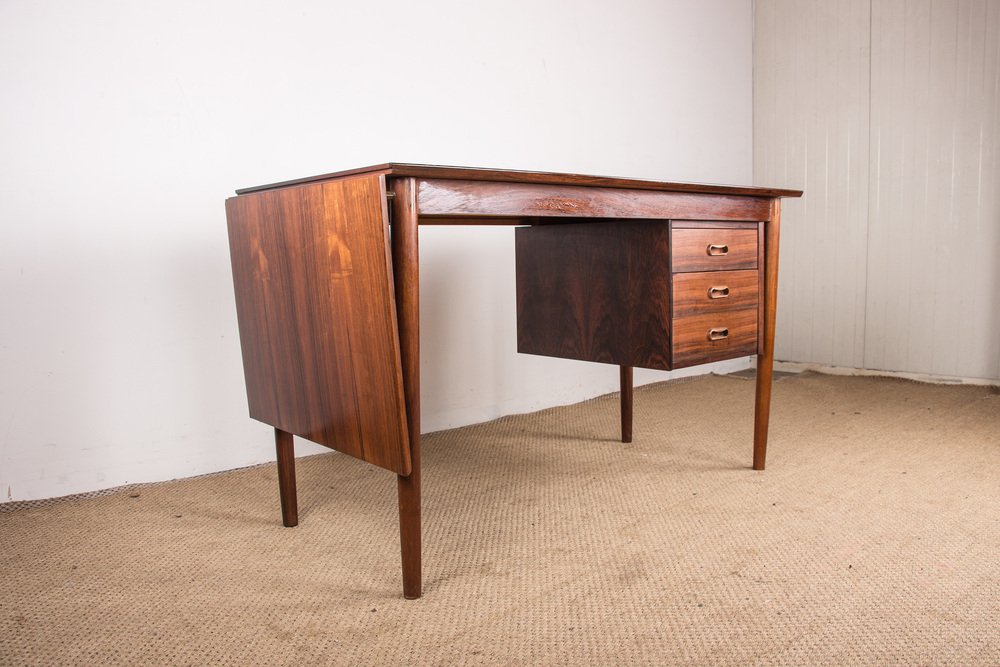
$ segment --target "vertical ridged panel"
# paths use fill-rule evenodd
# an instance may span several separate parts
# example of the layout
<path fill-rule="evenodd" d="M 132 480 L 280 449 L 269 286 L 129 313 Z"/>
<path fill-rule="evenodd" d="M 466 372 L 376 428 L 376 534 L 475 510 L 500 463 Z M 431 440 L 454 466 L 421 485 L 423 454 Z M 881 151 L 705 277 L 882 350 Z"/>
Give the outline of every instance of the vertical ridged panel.
<path fill-rule="evenodd" d="M 755 7 L 754 72 L 754 177 L 757 184 L 774 183 L 806 190 L 803 199 L 784 199 L 775 353 L 777 358 L 845 366 L 861 366 L 864 359 L 865 287 L 868 176 L 869 0 L 845 0 L 833 3 L 816 0 L 759 0 Z"/>
<path fill-rule="evenodd" d="M 1000 167 L 998 163 L 1000 30 L 1000 3 L 988 0 L 950 2 L 875 0 L 872 9 L 872 118 L 868 310 L 865 367 L 965 377 L 1000 378 Z"/>
<path fill-rule="evenodd" d="M 755 4 L 754 97 L 755 182 L 805 187 L 803 200 L 785 200 L 776 351 L 777 359 L 948 376 L 1000 379 L 1000 61 L 1000 1 L 932 2 L 928 0 L 854 0 L 832 3 L 814 1 L 760 0 Z"/>

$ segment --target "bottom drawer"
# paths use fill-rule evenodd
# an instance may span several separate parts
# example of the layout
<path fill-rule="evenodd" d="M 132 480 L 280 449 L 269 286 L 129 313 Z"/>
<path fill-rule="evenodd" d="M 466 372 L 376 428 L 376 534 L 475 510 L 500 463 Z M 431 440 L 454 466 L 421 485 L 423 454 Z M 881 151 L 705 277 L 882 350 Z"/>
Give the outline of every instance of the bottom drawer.
<path fill-rule="evenodd" d="M 754 354 L 757 350 L 757 320 L 758 312 L 756 307 L 715 313 L 680 317 L 673 319 L 672 368 L 678 368 Z"/>

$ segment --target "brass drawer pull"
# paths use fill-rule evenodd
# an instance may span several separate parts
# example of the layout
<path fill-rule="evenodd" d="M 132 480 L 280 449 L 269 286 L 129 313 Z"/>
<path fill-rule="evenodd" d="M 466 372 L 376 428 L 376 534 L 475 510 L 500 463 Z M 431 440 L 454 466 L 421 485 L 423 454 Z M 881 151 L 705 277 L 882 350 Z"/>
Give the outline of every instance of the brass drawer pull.
<path fill-rule="evenodd" d="M 729 250 L 728 245 L 722 244 L 709 244 L 707 247 L 707 254 L 711 256 L 722 256 L 728 254 Z"/>
<path fill-rule="evenodd" d="M 728 328 L 711 328 L 708 333 L 708 339 L 711 341 L 716 341 L 724 339 L 729 336 L 729 332 Z"/>
<path fill-rule="evenodd" d="M 713 299 L 727 298 L 730 294 L 730 290 L 728 286 L 711 286 L 708 291 L 708 298 Z"/>

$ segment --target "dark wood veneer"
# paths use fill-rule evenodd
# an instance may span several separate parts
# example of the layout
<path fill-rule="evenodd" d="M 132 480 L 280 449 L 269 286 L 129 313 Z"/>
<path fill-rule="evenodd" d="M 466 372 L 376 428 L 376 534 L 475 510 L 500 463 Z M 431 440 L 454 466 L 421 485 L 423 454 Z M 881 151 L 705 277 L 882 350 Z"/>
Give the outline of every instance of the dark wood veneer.
<path fill-rule="evenodd" d="M 676 272 L 689 267 L 702 267 L 704 258 L 722 269 L 757 264 L 757 229 L 672 229 L 670 222 L 638 221 L 517 228 L 515 242 L 518 352 L 635 367 L 667 370 L 747 355 L 756 351 L 758 327 L 758 273 L 757 269 Z M 727 256 L 709 257 L 703 246 L 716 241 L 730 246 Z M 709 338 L 710 329 L 724 330 L 717 341 Z"/>
<path fill-rule="evenodd" d="M 294 450 L 294 439 L 292 434 L 275 428 L 275 438 L 280 502 L 283 526 L 288 527 L 295 527 L 298 523 L 298 513 Z"/>
<path fill-rule="evenodd" d="M 293 433 L 396 472 L 404 597 L 421 596 L 420 338 L 418 229 L 421 224 L 486 224 L 533 225 L 516 230 L 518 349 L 525 352 L 617 364 L 620 371 L 621 441 L 632 441 L 632 366 L 671 369 L 758 352 L 753 467 L 764 468 L 770 401 L 781 197 L 802 195 L 798 190 L 662 182 L 580 175 L 390 163 L 240 190 L 226 205 L 240 335 L 251 416 L 274 426 L 283 524 L 297 524 Z M 729 289 L 726 298 L 709 299 L 711 286 Z M 726 244 L 725 253 L 706 253 L 706 244 Z"/>
<path fill-rule="evenodd" d="M 393 287 L 398 311 L 399 345 L 401 357 L 411 469 L 397 477 L 397 483 L 403 587 L 404 597 L 411 599 L 419 598 L 422 592 L 421 513 L 420 417 L 419 254 L 418 222 L 415 185 L 412 179 L 394 179 L 393 183 L 391 252 L 395 269 Z"/>
<path fill-rule="evenodd" d="M 680 368 L 749 355 L 755 352 L 757 343 L 757 311 L 755 307 L 676 318 L 673 323 L 673 343 L 672 354 L 673 368 Z M 718 340 L 711 340 L 708 333 L 714 329 L 725 329 L 729 335 Z"/>
<path fill-rule="evenodd" d="M 673 276 L 673 317 L 678 317 L 743 308 L 756 308 L 758 300 L 758 272 L 754 270 L 738 270 L 736 271 L 720 271 L 680 273 Z"/>
<path fill-rule="evenodd" d="M 395 177 L 412 177 L 430 179 L 445 179 L 560 185 L 598 186 L 620 189 L 643 189 L 663 191 L 714 194 L 726 194 L 769 198 L 776 197 L 797 197 L 802 195 L 802 190 L 757 187 L 673 182 L 628 178 L 517 170 L 395 163 L 386 163 L 365 167 L 239 189 L 235 191 L 240 194 L 336 179 L 361 174 L 376 174 Z"/>
<path fill-rule="evenodd" d="M 772 381 L 778 269 L 778 254 L 780 227 L 780 215 L 781 201 L 777 198 L 772 201 L 770 221 L 766 226 L 765 232 L 764 271 L 764 315 L 761 327 L 764 333 L 757 360 L 754 433 L 753 468 L 762 471 L 765 467 Z"/>
<path fill-rule="evenodd" d="M 747 221 L 766 220 L 769 214 L 769 199 L 716 194 L 638 190 L 623 190 L 605 187 L 585 187 L 561 184 L 535 184 L 444 180 L 419 180 L 418 185 L 418 205 L 420 215 L 430 221 L 437 217 L 474 217 L 488 215 L 505 218 L 541 217 L 562 218 L 657 219 L 667 210 L 688 219 Z"/>
<path fill-rule="evenodd" d="M 620 221 L 615 223 L 524 227 L 516 229 L 515 243 L 518 352 L 662 370 L 670 369 L 669 320 L 669 223 Z"/>
<path fill-rule="evenodd" d="M 632 443 L 633 414 L 633 368 L 629 366 L 620 366 L 620 406 L 621 428 L 621 441 L 624 443 Z"/>
<path fill-rule="evenodd" d="M 756 229 L 675 229 L 671 235 L 673 272 L 692 272 L 746 269 L 756 269 L 758 264 L 757 233 Z M 710 254 L 709 246 L 719 248 L 719 254 Z"/>
<path fill-rule="evenodd" d="M 411 466 L 406 430 L 398 335 L 389 261 L 386 203 L 383 180 L 377 174 L 314 184 L 304 187 L 262 192 L 228 199 L 229 235 L 239 328 L 250 413 L 254 419 L 393 471 L 408 475 Z"/>

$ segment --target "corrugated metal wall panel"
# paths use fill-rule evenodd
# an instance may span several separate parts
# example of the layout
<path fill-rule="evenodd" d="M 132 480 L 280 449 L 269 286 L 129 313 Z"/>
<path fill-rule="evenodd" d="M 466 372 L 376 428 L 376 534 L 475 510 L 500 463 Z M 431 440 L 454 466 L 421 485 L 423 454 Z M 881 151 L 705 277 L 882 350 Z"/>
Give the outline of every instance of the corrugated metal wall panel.
<path fill-rule="evenodd" d="M 776 357 L 785 360 L 951 376 L 1000 379 L 1000 55 L 1000 3 L 983 0 L 944 3 L 927 0 L 856 0 L 834 3 L 758 0 L 755 7 L 755 73 L 754 77 L 755 181 L 806 187 L 804 200 L 785 204 Z"/>
<path fill-rule="evenodd" d="M 865 286 L 868 204 L 869 0 L 848 0 L 832 3 L 815 0 L 774 0 L 757 3 L 755 12 L 754 83 L 755 180 L 760 183 L 772 182 L 805 189 L 803 199 L 783 201 L 782 245 L 775 353 L 779 359 L 808 360 L 831 365 L 860 366 L 864 358 Z"/>
<path fill-rule="evenodd" d="M 997 28 L 1000 6 L 995 2 L 949 2 L 877 0 L 872 5 L 872 121 L 868 310 L 865 367 L 967 377 L 999 377 L 1000 353 L 1000 277 L 1000 172 L 996 159 L 1000 112 L 997 103 Z"/>

